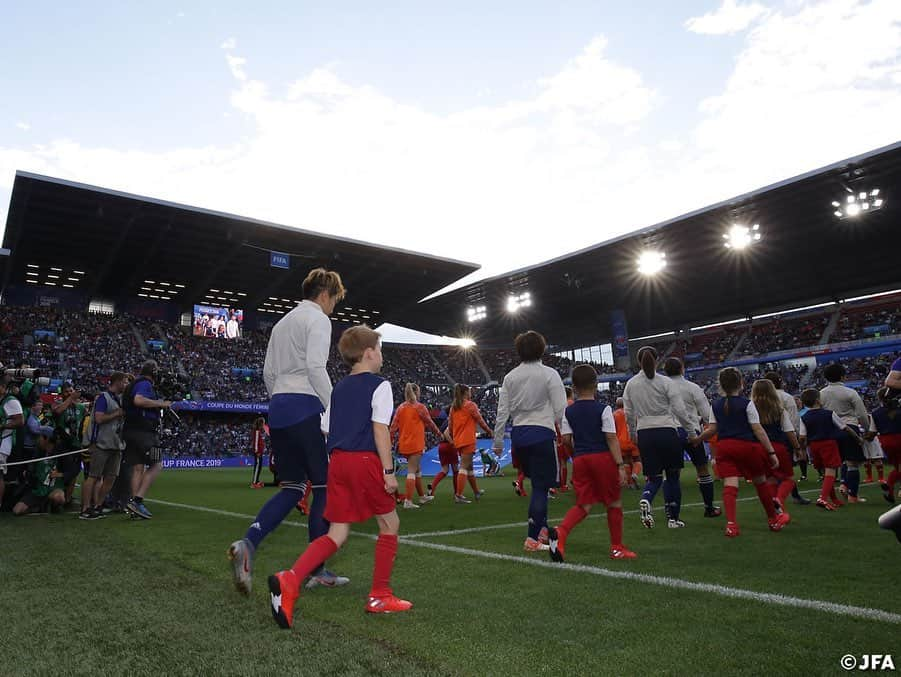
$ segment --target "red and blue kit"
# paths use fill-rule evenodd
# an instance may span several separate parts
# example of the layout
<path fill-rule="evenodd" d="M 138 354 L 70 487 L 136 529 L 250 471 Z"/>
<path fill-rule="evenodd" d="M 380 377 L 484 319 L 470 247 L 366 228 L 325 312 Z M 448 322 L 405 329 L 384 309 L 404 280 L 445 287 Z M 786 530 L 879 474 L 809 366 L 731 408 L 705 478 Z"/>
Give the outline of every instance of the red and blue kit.
<path fill-rule="evenodd" d="M 879 440 L 889 463 L 893 465 L 901 465 L 901 409 L 888 408 L 883 406 L 876 409 L 872 414 L 879 436 Z M 901 358 L 895 363 L 901 371 Z"/>
<path fill-rule="evenodd" d="M 781 420 L 777 422 L 762 424 L 777 456 L 779 464 L 778 468 L 767 467 L 767 476 L 776 478 L 780 480 L 790 480 L 793 476 L 793 466 L 787 433 L 794 432 L 794 427 L 787 412 L 783 408 Z"/>
<path fill-rule="evenodd" d="M 563 435 L 571 434 L 573 438 L 574 485 L 578 505 L 586 505 L 600 503 L 607 505 L 620 499 L 619 471 L 608 446 L 606 434 L 616 434 L 616 424 L 611 408 L 594 400 L 577 400 L 566 408 L 561 426 Z"/>
<path fill-rule="evenodd" d="M 721 478 L 732 477 L 744 477 L 748 478 L 765 476 L 768 466 L 767 454 L 762 445 L 758 442 L 751 426 L 760 423 L 759 414 L 754 403 L 742 396 L 729 396 L 718 399 L 712 406 L 713 417 L 717 432 L 716 463 L 717 472 Z"/>
<path fill-rule="evenodd" d="M 393 412 L 393 395 L 388 381 L 372 373 L 365 372 L 344 377 L 334 388 L 329 406 L 322 418 L 322 431 L 328 435 L 328 447 L 330 454 L 327 487 L 328 495 L 325 518 L 331 522 L 344 523 L 363 522 L 374 516 L 391 513 L 395 506 L 394 498 L 385 491 L 383 466 L 377 452 L 373 424 L 378 423 L 388 426 Z"/>
<path fill-rule="evenodd" d="M 838 435 L 848 427 L 833 411 L 821 408 L 808 410 L 802 417 L 800 434 L 807 438 L 814 467 L 818 469 L 839 467 L 842 463 L 838 443 Z"/>

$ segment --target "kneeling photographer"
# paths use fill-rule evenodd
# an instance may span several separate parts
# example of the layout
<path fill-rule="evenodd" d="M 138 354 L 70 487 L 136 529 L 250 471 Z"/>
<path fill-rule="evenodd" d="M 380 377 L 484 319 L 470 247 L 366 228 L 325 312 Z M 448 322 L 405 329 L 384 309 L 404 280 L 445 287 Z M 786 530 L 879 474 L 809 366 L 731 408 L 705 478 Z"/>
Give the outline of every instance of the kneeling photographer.
<path fill-rule="evenodd" d="M 139 377 L 126 388 L 123 399 L 123 407 L 125 411 L 125 420 L 123 434 L 125 443 L 124 462 L 126 473 L 130 472 L 131 498 L 125 506 L 126 511 L 135 516 L 148 520 L 153 516 L 142 502 L 163 466 L 159 440 L 162 415 L 173 403 L 169 400 L 157 399 L 154 385 L 159 373 L 158 364 L 153 360 L 148 360 L 142 366 Z"/>

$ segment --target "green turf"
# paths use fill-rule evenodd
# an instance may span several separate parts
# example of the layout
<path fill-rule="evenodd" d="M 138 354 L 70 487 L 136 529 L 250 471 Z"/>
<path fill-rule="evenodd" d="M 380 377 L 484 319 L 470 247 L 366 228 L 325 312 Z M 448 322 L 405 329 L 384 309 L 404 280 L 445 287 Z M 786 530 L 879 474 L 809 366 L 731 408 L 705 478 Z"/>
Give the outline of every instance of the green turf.
<path fill-rule="evenodd" d="M 148 502 L 156 517 L 150 522 L 135 522 L 116 516 L 97 522 L 80 522 L 71 514 L 17 518 L 0 514 L 3 633 L 1 674 L 362 674 L 571 675 L 675 674 L 842 674 L 838 661 L 843 654 L 890 653 L 901 630 L 899 625 L 600 576 L 578 571 L 556 570 L 401 544 L 393 581 L 396 591 L 416 604 L 409 614 L 372 618 L 361 610 L 371 575 L 373 541 L 354 536 L 330 566 L 353 580 L 345 589 L 312 591 L 299 602 L 301 614 L 293 631 L 279 631 L 270 619 L 264 575 L 291 564 L 306 541 L 306 529 L 286 525 L 272 534 L 257 553 L 255 593 L 247 600 L 232 590 L 224 549 L 244 532 L 250 520 Z M 703 520 L 700 507 L 685 508 L 686 530 L 642 529 L 635 514 L 626 514 L 625 542 L 640 555 L 633 563 L 606 560 L 607 536 L 604 516 L 590 518 L 575 531 L 568 544 L 568 562 L 872 608 L 901 614 L 901 599 L 886 592 L 901 551 L 893 536 L 876 528 L 875 519 L 885 507 L 876 489 L 868 486 L 863 493 L 871 502 L 825 515 L 811 506 L 792 508 L 793 522 L 782 534 L 768 533 L 760 506 L 751 500 L 738 504 L 743 536 L 732 541 L 722 537 L 723 519 Z M 527 500 L 513 496 L 509 478 L 483 481 L 488 492 L 480 504 L 453 506 L 447 481 L 433 505 L 401 513 L 402 535 L 524 521 Z M 205 470 L 164 472 L 152 494 L 156 499 L 252 515 L 275 489 L 249 490 L 246 470 Z M 521 557 L 524 526 L 415 540 Z M 561 518 L 573 500 L 567 494 L 551 504 L 551 518 Z M 699 494 L 686 474 L 685 503 L 696 503 Z M 638 493 L 625 492 L 625 510 L 634 510 Z M 753 489 L 742 485 L 740 498 L 753 497 Z M 297 512 L 288 519 L 297 525 L 303 520 Z M 356 530 L 374 533 L 371 523 Z M 547 554 L 524 555 L 544 561 Z"/>

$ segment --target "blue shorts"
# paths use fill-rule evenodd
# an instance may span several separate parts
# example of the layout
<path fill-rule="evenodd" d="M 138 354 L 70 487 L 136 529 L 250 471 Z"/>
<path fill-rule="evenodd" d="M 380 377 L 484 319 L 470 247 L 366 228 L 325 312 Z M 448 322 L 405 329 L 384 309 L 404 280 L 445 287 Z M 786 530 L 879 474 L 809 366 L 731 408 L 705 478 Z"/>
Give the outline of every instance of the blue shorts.
<path fill-rule="evenodd" d="M 516 447 L 516 454 L 519 467 L 523 472 L 533 483 L 546 488 L 559 487 L 559 466 L 555 440 L 551 438 L 531 445 Z"/>
<path fill-rule="evenodd" d="M 688 434 L 681 426 L 677 431 L 680 440 L 683 446 L 684 454 L 687 454 L 692 464 L 696 466 L 704 465 L 709 463 L 706 449 L 702 443 L 696 446 L 689 444 L 688 439 Z"/>
<path fill-rule="evenodd" d="M 652 477 L 661 475 L 664 470 L 680 469 L 684 467 L 683 444 L 678 435 L 675 428 L 649 428 L 638 431 L 637 438 L 645 476 Z"/>
<path fill-rule="evenodd" d="M 866 460 L 862 446 L 858 444 L 849 431 L 844 431 L 839 434 L 838 442 L 841 459 L 844 462 L 850 461 L 855 462 L 863 462 Z M 849 425 L 848 427 L 853 429 L 859 434 L 863 433 L 858 425 Z"/>
<path fill-rule="evenodd" d="M 270 428 L 270 437 L 276 472 L 281 485 L 296 485 L 301 486 L 308 480 L 315 486 L 326 486 L 328 470 L 328 457 L 325 438 L 320 428 L 320 416 L 317 414 L 309 417 L 300 422 L 284 428 Z"/>

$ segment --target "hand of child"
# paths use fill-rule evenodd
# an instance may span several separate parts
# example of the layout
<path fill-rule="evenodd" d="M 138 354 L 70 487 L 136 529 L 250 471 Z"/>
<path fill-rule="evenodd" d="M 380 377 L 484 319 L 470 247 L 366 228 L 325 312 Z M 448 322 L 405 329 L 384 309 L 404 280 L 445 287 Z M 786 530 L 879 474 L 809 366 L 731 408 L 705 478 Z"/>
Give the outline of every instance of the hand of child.
<path fill-rule="evenodd" d="M 398 488 L 398 484 L 397 480 L 396 475 L 392 474 L 390 475 L 386 475 L 384 481 L 386 493 L 394 495 Z"/>
<path fill-rule="evenodd" d="M 628 484 L 628 478 L 626 472 L 625 466 L 621 465 L 619 467 L 619 483 L 621 487 L 626 487 Z"/>
<path fill-rule="evenodd" d="M 772 469 L 777 469 L 779 466 L 779 462 L 778 457 L 774 452 L 773 454 L 769 454 L 770 465 Z"/>

